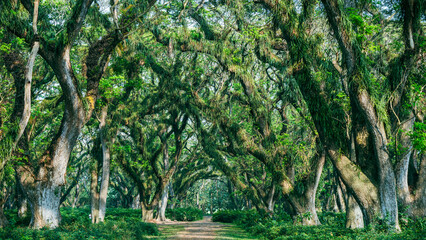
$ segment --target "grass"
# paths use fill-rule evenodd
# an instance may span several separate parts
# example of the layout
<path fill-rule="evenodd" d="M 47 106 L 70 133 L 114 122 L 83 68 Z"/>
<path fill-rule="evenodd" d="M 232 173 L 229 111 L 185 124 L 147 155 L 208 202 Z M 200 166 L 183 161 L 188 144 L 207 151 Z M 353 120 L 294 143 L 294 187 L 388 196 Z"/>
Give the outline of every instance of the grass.
<path fill-rule="evenodd" d="M 147 239 L 151 239 L 162 240 L 170 238 L 177 235 L 178 232 L 184 231 L 185 228 L 184 225 L 157 225 L 159 230 L 161 234 L 160 236 L 146 236 Z"/>
<path fill-rule="evenodd" d="M 238 227 L 233 224 L 222 224 L 224 225 L 222 229 L 216 232 L 217 236 L 216 239 L 227 239 L 231 240 L 238 239 L 244 240 L 255 239 L 259 239 L 251 235 L 247 232 Z"/>

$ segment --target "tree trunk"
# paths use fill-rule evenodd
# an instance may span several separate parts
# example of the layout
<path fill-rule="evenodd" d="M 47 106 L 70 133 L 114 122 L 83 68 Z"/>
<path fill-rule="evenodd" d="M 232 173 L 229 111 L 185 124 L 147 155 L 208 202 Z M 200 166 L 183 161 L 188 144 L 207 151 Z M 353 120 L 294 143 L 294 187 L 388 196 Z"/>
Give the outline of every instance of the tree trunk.
<path fill-rule="evenodd" d="M 5 159 L 0 159 L 0 171 L 2 172 L 9 159 L 8 158 L 14 153 L 27 126 L 31 113 L 31 90 L 33 70 L 40 46 L 40 42 L 38 38 L 37 27 L 39 4 L 39 0 L 35 0 L 33 5 L 32 22 L 32 28 L 34 36 L 30 54 L 22 77 L 22 61 L 19 60 L 13 57 L 13 53 L 5 57 L 6 61 L 9 56 L 13 58 L 9 60 L 9 64 L 6 64 L 6 68 L 11 72 L 15 79 L 15 85 L 16 89 L 15 98 L 15 104 L 11 120 L 17 122 L 17 128 L 16 132 L 13 132 L 14 136 L 13 143 L 10 149 L 11 154 L 7 154 Z M 4 215 L 3 208 L 5 202 L 2 202 L 0 212 L 0 226 L 4 226 L 8 224 L 8 222 Z M 23 191 L 23 188 L 19 189 Z"/>
<path fill-rule="evenodd" d="M 228 179 L 227 182 L 227 188 L 231 203 L 231 209 L 237 210 L 238 208 L 238 206 L 236 198 L 234 191 L 234 188 L 232 184 L 231 180 Z M 204 185 L 204 181 L 203 179 L 202 186 L 203 187 Z M 200 191 L 201 193 L 201 188 Z"/>
<path fill-rule="evenodd" d="M 29 167 L 24 167 L 20 166 L 18 169 L 19 174 L 24 181 L 22 183 L 26 192 L 32 208 L 33 216 L 31 223 L 34 228 L 41 228 L 43 227 L 56 228 L 61 220 L 59 209 L 60 194 L 62 186 L 65 185 L 65 178 L 69 157 L 82 128 L 86 121 L 86 111 L 74 82 L 77 82 L 71 68 L 70 57 L 70 46 L 64 49 L 64 53 L 59 57 L 55 58 L 56 62 L 52 67 L 56 73 L 65 96 L 65 109 L 60 128 L 50 145 L 39 161 L 37 170 Z M 94 106 L 94 101 L 90 108 L 91 110 Z M 24 174 L 27 178 L 23 178 Z"/>
<path fill-rule="evenodd" d="M 157 219 L 161 221 L 165 221 L 166 219 L 165 213 L 167 206 L 169 193 L 170 183 L 163 189 L 163 190 L 161 198 L 158 209 Z M 169 155 L 168 148 L 167 139 L 165 139 L 163 145 L 164 143 L 163 150 L 163 154 L 164 172 L 167 172 L 169 169 Z"/>
<path fill-rule="evenodd" d="M 371 182 L 365 174 L 359 170 L 354 170 L 357 166 L 353 163 L 344 155 L 338 154 L 331 146 L 328 152 L 331 159 L 334 165 L 338 171 L 339 176 L 342 180 L 347 188 L 347 192 L 352 191 L 350 192 L 355 193 L 354 197 L 366 213 L 366 219 L 364 219 L 367 224 L 374 219 L 379 211 L 380 206 L 378 196 L 378 190 L 375 185 Z"/>
<path fill-rule="evenodd" d="M 166 217 L 165 214 L 167 206 L 168 196 L 168 187 L 166 187 L 163 191 L 161 199 L 158 210 L 158 215 L 157 219 L 161 221 L 166 221 Z"/>
<path fill-rule="evenodd" d="M 355 229 L 364 228 L 364 216 L 359 204 L 358 204 L 353 196 L 350 191 L 345 191 L 347 196 L 345 203 L 346 207 L 346 228 Z M 358 156 L 365 154 L 367 154 L 361 150 L 364 150 L 361 146 L 364 146 L 368 144 L 367 140 L 361 144 L 361 140 L 356 142 L 357 135 L 363 130 L 355 132 L 356 130 L 354 126 L 352 133 L 350 136 L 351 145 L 350 143 L 350 155 L 351 161 L 355 162 L 355 161 L 359 160 Z M 339 185 L 341 189 L 346 189 L 345 185 L 337 177 Z M 356 148 L 357 144 L 358 143 L 360 149 L 357 154 Z M 354 121 L 355 126 L 359 122 Z"/>
<path fill-rule="evenodd" d="M 142 202 L 139 204 L 141 205 L 142 215 L 142 221 L 147 222 L 149 222 L 153 220 L 154 218 L 154 210 L 152 205 L 147 205 Z"/>
<path fill-rule="evenodd" d="M 336 177 L 336 181 L 338 181 L 338 188 L 341 189 L 341 192 L 346 192 L 346 197 L 344 203 L 346 211 L 346 228 L 355 229 L 364 228 L 364 215 L 360 206 L 350 192 L 346 190 L 346 187 L 338 177 Z"/>
<path fill-rule="evenodd" d="M 132 203 L 131 205 L 132 209 L 137 209 L 141 208 L 140 203 L 140 194 L 137 194 L 133 199 Z"/>
<path fill-rule="evenodd" d="M 341 185 L 337 182 L 336 183 L 336 190 L 335 195 L 338 207 L 339 212 L 344 212 L 345 208 L 346 208 L 345 199 L 342 189 L 340 186 Z M 336 180 L 336 181 L 340 181 L 339 180 L 337 177 Z"/>
<path fill-rule="evenodd" d="M 321 224 L 318 217 L 315 206 L 315 202 L 314 198 L 311 197 L 313 196 L 306 196 L 309 198 L 302 197 L 298 198 L 294 198 L 294 202 L 293 200 L 292 203 L 293 208 L 296 212 L 296 219 L 295 217 L 296 222 L 299 222 L 303 225 L 308 226 L 312 226 L 319 225 Z"/>
<path fill-rule="evenodd" d="M 344 118 L 344 110 L 338 109 L 331 111 L 331 107 L 328 100 L 323 97 L 327 95 L 323 87 L 318 84 L 313 76 L 312 70 L 313 66 L 300 54 L 299 50 L 290 51 L 291 60 L 294 64 L 306 63 L 299 66 L 301 67 L 292 73 L 302 93 L 304 99 L 307 104 L 320 139 L 323 145 L 337 170 L 339 175 L 350 191 L 356 193 L 356 199 L 366 211 L 369 218 L 373 219 L 380 210 L 380 205 L 377 200 L 379 196 L 377 188 L 363 172 L 352 163 L 348 157 L 342 150 L 342 145 L 344 146 L 346 141 L 345 134 L 341 129 L 341 121 L 336 121 L 336 116 Z M 283 39 L 291 45 L 297 38 L 297 45 L 309 45 L 311 40 L 300 35 L 293 35 L 297 31 L 290 26 L 287 22 L 295 19 L 288 18 L 288 14 L 284 14 L 287 10 L 280 5 L 277 1 L 271 1 L 263 0 L 262 2 L 274 13 L 280 28 L 283 33 Z M 340 27 L 336 25 L 334 16 L 339 13 L 340 10 L 334 0 L 330 5 L 330 1 L 322 0 L 323 4 L 330 19 L 331 24 L 336 36 L 341 36 Z M 349 59 L 345 59 L 349 62 L 354 63 Z M 338 46 L 343 45 L 340 41 Z M 347 40 L 347 35 L 343 37 Z"/>
<path fill-rule="evenodd" d="M 23 217 L 27 214 L 28 206 L 27 197 L 26 197 L 21 184 L 20 183 L 19 178 L 17 174 L 15 174 L 16 186 L 16 199 L 18 211 L 18 215 L 21 219 Z"/>
<path fill-rule="evenodd" d="M 274 200 L 275 190 L 275 185 L 276 184 L 272 183 L 272 187 L 269 193 L 268 199 L 267 202 L 267 210 L 271 213 L 275 212 L 274 211 L 275 199 Z"/>
<path fill-rule="evenodd" d="M 333 204 L 332 211 L 337 213 L 338 212 L 340 211 L 337 201 L 337 196 L 336 191 L 333 190 L 332 199 L 333 197 Z"/>
<path fill-rule="evenodd" d="M 80 194 L 79 189 L 79 184 L 77 183 L 75 191 L 74 199 L 71 205 L 72 208 L 75 208 L 79 199 Z"/>
<path fill-rule="evenodd" d="M 295 211 L 296 217 L 297 220 L 301 220 L 302 225 L 321 225 L 316 211 L 315 200 L 316 193 L 319 182 L 325 161 L 325 153 L 323 150 L 322 153 L 318 153 L 314 160 L 312 168 L 305 185 L 306 190 L 301 194 L 294 193 L 294 191 L 289 195 L 289 199 L 292 206 Z"/>
<path fill-rule="evenodd" d="M 93 0 L 81 0 L 72 9 L 71 17 L 63 24 L 66 26 L 53 43 L 40 48 L 40 54 L 52 68 L 60 85 L 63 95 L 65 105 L 60 128 L 47 149 L 37 163 L 23 167 L 18 169 L 25 191 L 32 194 L 27 194 L 34 212 L 50 210 L 48 214 L 34 215 L 42 220 L 33 221 L 37 228 L 44 227 L 56 227 L 60 217 L 59 210 L 55 207 L 60 203 L 50 204 L 46 201 L 41 201 L 40 197 L 46 195 L 51 201 L 55 200 L 65 182 L 66 171 L 70 154 L 83 127 L 91 117 L 98 95 L 99 82 L 108 64 L 110 57 L 116 46 L 126 34 L 121 31 L 112 31 L 91 45 L 85 62 L 87 69 L 86 95 L 83 97 L 79 88 L 79 80 L 74 76 L 70 55 L 71 49 L 82 27 Z M 152 1 L 141 7 L 141 11 L 147 10 L 157 1 Z M 21 1 L 27 9 L 34 8 L 29 1 Z M 134 18 L 134 14 L 126 17 Z M 38 166 L 33 170 L 32 166 Z M 58 218 L 53 221 L 52 217 Z"/>
<path fill-rule="evenodd" d="M 30 225 L 35 229 L 39 229 L 45 227 L 54 228 L 58 227 L 61 220 L 60 208 L 60 198 L 61 186 L 53 184 L 48 185 L 48 184 L 37 182 L 34 188 L 27 189 L 27 193 L 28 199 L 31 204 L 32 217 Z"/>
<path fill-rule="evenodd" d="M 18 211 L 18 216 L 21 218 L 25 217 L 27 213 L 28 209 L 28 205 L 27 198 L 25 197 L 19 200 Z"/>
<path fill-rule="evenodd" d="M 426 154 L 425 152 L 422 156 L 421 163 L 419 171 L 419 178 L 417 182 L 416 191 L 414 196 L 413 197 L 413 203 L 408 212 L 410 216 L 419 217 L 426 217 Z"/>
<path fill-rule="evenodd" d="M 364 223 L 363 214 L 361 209 L 359 205 L 356 201 L 354 197 L 349 193 L 347 193 L 346 210 L 346 228 L 354 229 L 363 228 L 364 228 Z"/>
<path fill-rule="evenodd" d="M 9 223 L 5 215 L 4 214 L 4 208 L 2 205 L 0 208 L 0 228 L 1 228 L 5 227 L 9 225 Z"/>
<path fill-rule="evenodd" d="M 196 194 L 196 204 L 197 208 L 199 208 L 200 196 L 200 192 L 199 190 Z"/>
<path fill-rule="evenodd" d="M 410 113 L 409 117 L 410 118 L 400 125 L 401 133 L 398 143 L 402 146 L 402 149 L 406 149 L 399 158 L 399 161 L 396 167 L 396 175 L 398 191 L 398 200 L 402 207 L 402 210 L 406 212 L 408 216 L 415 217 L 422 217 L 426 216 L 426 194 L 424 184 L 425 186 L 426 162 L 425 155 L 423 155 L 420 164 L 417 181 L 410 186 L 409 183 L 409 172 L 410 162 L 414 161 L 413 146 L 409 135 L 408 134 L 413 128 L 415 119 L 413 113 Z"/>
<path fill-rule="evenodd" d="M 107 131 L 106 122 L 108 107 L 104 106 L 102 109 L 100 123 L 99 127 L 101 144 L 102 144 L 102 157 L 103 161 L 102 166 L 102 177 L 99 196 L 99 218 L 96 222 L 103 222 L 105 217 L 108 188 L 110 175 L 110 149 L 107 145 L 106 134 L 107 136 Z"/>
<path fill-rule="evenodd" d="M 213 194 L 214 193 L 210 192 L 210 214 L 211 214 L 215 213 L 213 211 Z"/>
<path fill-rule="evenodd" d="M 408 132 L 412 130 L 414 125 L 414 121 L 415 119 L 413 115 L 412 118 L 405 122 L 400 128 L 404 131 L 406 131 L 406 133 L 399 137 L 398 142 L 401 146 L 407 150 L 399 157 L 399 161 L 396 167 L 396 178 L 398 193 L 398 200 L 400 204 L 401 204 L 403 208 L 412 206 L 413 198 L 411 194 L 409 189 L 408 176 L 409 165 L 413 150 L 413 146 L 409 137 Z"/>
<path fill-rule="evenodd" d="M 383 121 L 379 117 L 372 99 L 365 87 L 362 87 L 364 78 L 368 78 L 362 71 L 367 65 L 361 61 L 357 61 L 363 54 L 347 27 L 343 22 L 344 16 L 342 9 L 337 0 L 322 0 L 331 27 L 343 55 L 343 60 L 346 66 L 347 74 L 350 85 L 350 92 L 349 90 L 350 99 L 357 104 L 352 107 L 357 107 L 362 114 L 366 121 L 368 129 L 372 136 L 374 144 L 373 145 L 375 152 L 374 160 L 378 165 L 379 184 L 378 185 L 379 201 L 381 217 L 385 220 L 388 226 L 398 231 L 400 230 L 398 219 L 398 210 L 395 175 L 393 171 L 391 160 L 387 148 L 387 137 Z M 414 1 L 402 2 L 402 9 L 408 5 L 412 8 L 406 9 L 404 16 L 404 25 L 415 17 L 413 13 Z M 400 89 L 404 89 L 403 85 Z M 420 15 L 417 15 L 418 19 Z"/>
<path fill-rule="evenodd" d="M 8 225 L 9 225 L 9 223 L 5 215 L 4 214 L 4 209 L 7 198 L 7 190 L 8 189 L 4 188 L 0 191 L 2 191 L 0 194 L 0 228 L 2 228 Z"/>
<path fill-rule="evenodd" d="M 421 168 L 419 173 L 420 175 L 419 179 L 417 183 L 417 191 L 415 197 L 415 203 L 417 207 L 417 211 L 413 211 L 412 215 L 415 216 L 422 217 L 426 217 L 426 153 L 424 153 L 421 162 Z"/>
<path fill-rule="evenodd" d="M 358 96 L 358 100 L 368 120 L 370 131 L 372 133 L 374 141 L 374 146 L 379 168 L 379 191 L 381 212 L 382 218 L 384 218 L 389 226 L 391 226 L 398 231 L 400 230 L 398 218 L 398 209 L 396 189 L 396 183 L 395 176 L 388 152 L 387 147 L 387 141 L 384 123 L 379 121 L 376 115 L 372 102 L 368 93 L 364 90 L 357 89 L 356 93 Z"/>
<path fill-rule="evenodd" d="M 96 223 L 99 218 L 99 202 L 98 183 L 98 170 L 99 166 L 97 161 L 93 163 L 92 162 L 91 171 L 91 182 L 90 186 L 91 204 L 91 217 L 92 223 Z"/>

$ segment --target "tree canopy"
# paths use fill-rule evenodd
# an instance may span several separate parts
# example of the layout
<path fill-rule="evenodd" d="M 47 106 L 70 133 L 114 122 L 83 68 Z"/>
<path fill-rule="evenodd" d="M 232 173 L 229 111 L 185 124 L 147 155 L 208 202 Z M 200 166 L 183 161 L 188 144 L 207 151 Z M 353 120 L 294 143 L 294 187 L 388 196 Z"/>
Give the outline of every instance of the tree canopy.
<path fill-rule="evenodd" d="M 362 228 L 380 219 L 389 231 L 400 231 L 401 213 L 413 218 L 426 217 L 426 67 L 426 2 L 419 0 L 320 0 L 178 0 L 71 0 L 8 0 L 0 2 L 0 92 L 0 226 L 9 224 L 2 209 L 23 208 L 28 200 L 31 211 L 31 228 L 57 228 L 61 220 L 60 206 L 91 206 L 92 223 L 104 222 L 106 207 L 141 208 L 143 221 L 151 221 L 156 211 L 158 220 L 164 221 L 166 208 L 193 206 L 210 213 L 223 209 L 253 209 L 271 216 L 278 212 L 287 212 L 297 225 L 321 225 L 317 212 L 332 210 L 346 212 L 346 228 Z"/>

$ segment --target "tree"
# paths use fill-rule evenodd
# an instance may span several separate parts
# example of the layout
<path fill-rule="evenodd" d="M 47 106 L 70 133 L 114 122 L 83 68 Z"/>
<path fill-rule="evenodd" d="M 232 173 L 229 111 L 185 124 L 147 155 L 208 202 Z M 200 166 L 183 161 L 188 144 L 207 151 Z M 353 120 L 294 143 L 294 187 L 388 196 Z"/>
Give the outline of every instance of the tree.
<path fill-rule="evenodd" d="M 43 155 L 38 160 L 36 166 L 19 167 L 18 170 L 22 184 L 31 203 L 33 215 L 31 225 L 35 228 L 47 227 L 56 228 L 60 221 L 59 203 L 61 186 L 65 184 L 66 169 L 69 157 L 82 128 L 91 117 L 98 95 L 98 86 L 111 54 L 117 44 L 123 39 L 126 32 L 130 30 L 131 18 L 147 11 L 156 1 L 144 2 L 136 7 L 132 8 L 129 14 L 122 18 L 120 24 L 124 27 L 123 31 L 111 31 L 90 45 L 85 63 L 88 69 L 86 77 L 87 87 L 84 97 L 80 91 L 79 83 L 72 68 L 71 58 L 70 54 L 74 43 L 80 32 L 93 0 L 82 0 L 76 2 L 72 7 L 69 18 L 62 27 L 63 31 L 53 39 L 49 37 L 50 32 L 40 32 L 40 54 L 53 70 L 62 90 L 65 105 L 60 128 Z M 17 36 L 24 39 L 27 43 L 31 42 L 35 33 L 26 27 L 26 20 L 19 15 L 9 1 L 4 1 L 2 5 L 2 14 L 1 25 Z M 39 21 L 47 26 L 48 31 L 54 30 L 58 27 L 49 20 L 46 7 L 41 4 Z M 31 1 L 21 1 L 23 7 L 30 15 L 34 10 L 34 6 Z M 18 13 L 25 11 L 18 7 Z"/>

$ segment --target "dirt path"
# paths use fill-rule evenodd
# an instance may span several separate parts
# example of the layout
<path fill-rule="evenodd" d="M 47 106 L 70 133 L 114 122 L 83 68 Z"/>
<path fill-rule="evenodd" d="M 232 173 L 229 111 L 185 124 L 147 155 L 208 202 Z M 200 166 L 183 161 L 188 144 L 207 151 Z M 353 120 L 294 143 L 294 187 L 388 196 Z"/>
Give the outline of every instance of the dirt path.
<path fill-rule="evenodd" d="M 211 216 L 205 216 L 203 220 L 191 222 L 176 222 L 176 221 L 161 223 L 158 224 L 160 230 L 165 238 L 166 239 L 182 240 L 191 239 L 256 239 L 250 237 L 242 230 L 232 225 L 220 223 L 212 222 L 211 220 Z"/>

